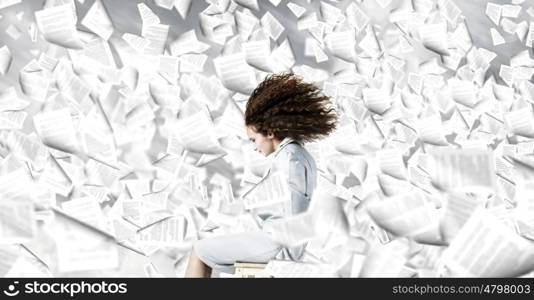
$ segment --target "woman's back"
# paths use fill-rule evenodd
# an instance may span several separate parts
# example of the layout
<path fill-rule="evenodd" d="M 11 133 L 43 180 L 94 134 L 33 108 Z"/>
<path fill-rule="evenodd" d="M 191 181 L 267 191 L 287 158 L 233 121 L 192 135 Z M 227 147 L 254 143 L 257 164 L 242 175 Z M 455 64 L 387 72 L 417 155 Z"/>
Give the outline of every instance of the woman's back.
<path fill-rule="evenodd" d="M 267 176 L 275 172 L 282 172 L 287 176 L 289 188 L 291 195 L 290 200 L 284 202 L 256 209 L 254 213 L 264 220 L 281 218 L 305 212 L 307 209 L 317 183 L 317 173 L 315 161 L 309 152 L 298 142 L 290 138 L 285 138 L 281 143 L 278 149 L 273 154 L 271 167 Z"/>

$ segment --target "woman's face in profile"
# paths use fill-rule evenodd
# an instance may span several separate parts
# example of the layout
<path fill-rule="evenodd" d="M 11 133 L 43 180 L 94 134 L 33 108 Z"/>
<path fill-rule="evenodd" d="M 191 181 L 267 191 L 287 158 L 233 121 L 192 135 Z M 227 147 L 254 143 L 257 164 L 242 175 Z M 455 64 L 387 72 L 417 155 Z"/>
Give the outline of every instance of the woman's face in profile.
<path fill-rule="evenodd" d="M 271 133 L 267 136 L 255 131 L 255 128 L 252 126 L 247 126 L 247 133 L 249 140 L 253 143 L 254 151 L 258 151 L 261 155 L 267 156 L 275 151 L 275 138 Z"/>

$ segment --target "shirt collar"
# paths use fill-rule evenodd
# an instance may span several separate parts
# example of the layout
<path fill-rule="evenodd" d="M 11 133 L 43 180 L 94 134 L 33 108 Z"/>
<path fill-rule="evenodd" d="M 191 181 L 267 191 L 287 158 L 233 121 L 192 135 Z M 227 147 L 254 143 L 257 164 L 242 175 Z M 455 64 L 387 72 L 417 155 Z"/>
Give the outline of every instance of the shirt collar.
<path fill-rule="evenodd" d="M 281 142 L 278 147 L 277 150 L 274 151 L 273 156 L 276 157 L 283 147 L 284 147 L 288 144 L 292 142 L 297 142 L 297 141 L 290 137 L 285 137 Z"/>
<path fill-rule="evenodd" d="M 285 137 L 281 142 L 276 150 L 268 156 L 271 160 L 271 165 L 270 163 L 269 167 L 265 173 L 262 178 L 262 180 L 266 178 L 269 174 L 273 166 L 272 164 L 274 163 L 274 159 L 282 149 L 283 148 L 287 145 L 292 142 L 296 142 L 300 144 L 299 142 L 290 137 Z"/>

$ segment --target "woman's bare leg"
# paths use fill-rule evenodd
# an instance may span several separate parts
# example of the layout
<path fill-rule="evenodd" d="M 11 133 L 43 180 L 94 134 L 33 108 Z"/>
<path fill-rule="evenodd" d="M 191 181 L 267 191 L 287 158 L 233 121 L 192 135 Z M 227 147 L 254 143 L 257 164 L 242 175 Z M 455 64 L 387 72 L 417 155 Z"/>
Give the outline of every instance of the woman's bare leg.
<path fill-rule="evenodd" d="M 199 259 L 196 253 L 194 248 L 192 248 L 189 258 L 188 263 L 185 274 L 186 279 L 187 278 L 207 278 L 211 277 L 212 269 Z"/>

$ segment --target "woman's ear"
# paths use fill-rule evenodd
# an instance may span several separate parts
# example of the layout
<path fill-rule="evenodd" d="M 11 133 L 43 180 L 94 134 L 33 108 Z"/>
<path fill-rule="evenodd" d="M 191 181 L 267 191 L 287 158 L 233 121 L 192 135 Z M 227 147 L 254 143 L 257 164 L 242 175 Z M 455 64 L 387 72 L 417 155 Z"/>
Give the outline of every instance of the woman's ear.
<path fill-rule="evenodd" d="M 269 131 L 267 135 L 268 138 L 270 139 L 274 139 L 275 137 L 273 133 Z"/>

